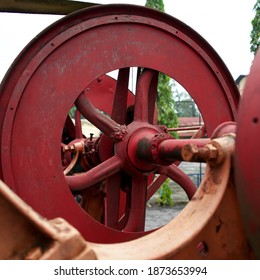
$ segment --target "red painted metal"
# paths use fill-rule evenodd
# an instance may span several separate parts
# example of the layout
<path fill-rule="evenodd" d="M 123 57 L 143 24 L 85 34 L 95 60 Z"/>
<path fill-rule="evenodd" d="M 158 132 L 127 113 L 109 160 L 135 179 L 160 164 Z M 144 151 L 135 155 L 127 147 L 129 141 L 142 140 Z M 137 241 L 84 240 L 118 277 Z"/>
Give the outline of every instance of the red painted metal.
<path fill-rule="evenodd" d="M 194 144 L 199 147 L 201 147 L 209 143 L 210 139 L 208 138 L 201 138 L 197 139 L 176 139 L 174 142 L 169 139 L 161 142 L 158 147 L 158 157 L 168 161 L 174 161 L 178 160 L 182 161 L 183 159 L 181 155 L 182 148 L 186 145 L 189 144 Z"/>
<path fill-rule="evenodd" d="M 260 153 L 258 148 L 260 135 L 260 84 L 260 52 L 258 52 L 256 56 L 246 83 L 240 106 L 239 116 L 238 120 L 237 137 L 235 156 L 235 171 L 236 185 L 241 211 L 248 237 L 258 259 L 260 258 L 260 188 L 259 181 L 260 183 L 260 165 L 259 163 Z"/>
<path fill-rule="evenodd" d="M 196 190 L 196 189 L 193 182 L 191 180 L 184 172 L 175 165 L 171 165 L 169 166 L 163 166 L 159 168 L 158 168 L 157 172 L 163 176 L 167 176 L 168 177 L 174 181 L 183 188 L 187 195 L 190 200 L 193 196 Z"/>
<path fill-rule="evenodd" d="M 145 206 L 148 198 L 155 192 L 166 175 L 181 183 L 191 198 L 195 190 L 186 177 L 179 171 L 177 166 L 164 166 L 164 154 L 159 163 L 140 157 L 140 142 L 149 134 L 152 140 L 159 133 L 163 132 L 154 119 L 158 72 L 163 72 L 176 80 L 186 88 L 197 104 L 202 115 L 209 138 L 217 126 L 226 121 L 234 121 L 236 117 L 239 94 L 231 76 L 224 64 L 211 47 L 195 32 L 177 19 L 150 9 L 128 5 L 107 5 L 80 11 L 62 19 L 40 34 L 18 57 L 4 79 L 0 92 L 0 116 L 1 178 L 27 202 L 40 213 L 48 218 L 60 216 L 76 227 L 87 240 L 108 243 L 129 240 L 144 235 Z M 79 175 L 64 177 L 60 151 L 64 122 L 70 138 L 80 137 L 80 120 L 76 122 L 75 133 L 72 124 L 67 116 L 69 110 L 74 103 L 82 114 L 103 132 L 101 138 L 95 141 L 95 154 L 99 156 L 100 163 Z M 74 198 L 80 189 L 82 195 L 89 190 L 98 191 L 101 196 L 104 188 L 107 194 L 105 202 L 105 218 L 97 221 L 84 211 Z M 135 98 L 127 91 L 129 67 L 145 68 L 139 76 Z M 103 92 L 99 87 L 105 74 L 119 68 L 118 78 L 112 87 L 104 83 Z M 151 183 L 154 173 L 162 174 L 157 181 Z M 176 146 L 177 140 L 172 139 L 172 143 Z M 109 117 L 99 111 L 104 111 Z M 93 139 L 86 139 L 87 143 Z"/>
<path fill-rule="evenodd" d="M 168 128 L 168 131 L 179 131 L 198 130 L 202 127 L 200 126 L 188 126 L 184 127 L 170 128 Z"/>

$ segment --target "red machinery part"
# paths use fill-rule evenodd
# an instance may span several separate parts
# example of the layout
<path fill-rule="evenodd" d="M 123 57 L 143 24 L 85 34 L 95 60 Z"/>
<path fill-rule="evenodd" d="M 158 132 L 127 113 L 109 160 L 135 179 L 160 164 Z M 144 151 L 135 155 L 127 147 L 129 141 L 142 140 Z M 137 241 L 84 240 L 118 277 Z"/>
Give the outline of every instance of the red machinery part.
<path fill-rule="evenodd" d="M 194 31 L 179 20 L 154 10 L 132 5 L 106 5 L 79 11 L 61 19 L 45 30 L 25 48 L 15 61 L 1 84 L 0 99 L 1 110 L 0 114 L 1 178 L 20 196 L 37 211 L 48 218 L 61 216 L 78 229 L 87 240 L 106 243 L 126 241 L 144 235 L 145 206 L 148 199 L 156 191 L 167 176 L 180 183 L 191 198 L 195 191 L 188 177 L 173 164 L 174 158 L 169 162 L 158 150 L 151 150 L 155 139 L 162 133 L 166 137 L 159 141 L 169 139 L 168 132 L 156 124 L 155 115 L 158 71 L 164 73 L 176 80 L 189 92 L 198 106 L 204 121 L 209 138 L 216 127 L 224 122 L 236 120 L 239 95 L 235 84 L 225 65 L 209 44 Z M 104 133 L 96 143 L 100 163 L 91 169 L 77 176 L 64 176 L 60 153 L 62 134 L 66 118 L 65 128 L 73 131 L 73 125 L 67 117 L 72 104 L 90 121 Z M 103 184 L 106 190 L 104 222 L 97 221 L 83 210 L 72 194 L 78 191 L 95 190 Z M 108 86 L 111 81 L 104 83 L 104 93 L 89 89 L 102 76 L 118 68 L 118 78 L 112 87 Z M 127 90 L 130 67 L 145 68 L 137 81 L 137 89 L 135 97 Z M 80 129 L 76 123 L 74 138 L 83 137 Z M 128 118 L 129 109 L 134 102 L 133 118 Z M 151 145 L 141 145 L 148 134 Z M 158 180 L 152 181 L 154 174 L 159 174 Z M 173 148 L 179 145 L 172 138 Z M 110 118 L 100 112 L 97 108 L 110 115 Z M 107 95 L 107 91 L 112 89 L 112 95 Z"/>
<path fill-rule="evenodd" d="M 258 51 L 253 63 L 250 73 L 247 79 L 242 99 L 240 105 L 238 121 L 237 136 L 235 155 L 235 169 L 236 187 L 241 211 L 248 237 L 258 259 L 260 258 L 260 219 L 259 215 L 260 211 L 260 183 L 259 161 L 260 153 L 258 149 L 260 134 L 260 83 L 260 52 Z"/>
<path fill-rule="evenodd" d="M 223 137 L 218 138 L 209 143 L 217 149 L 216 157 L 213 165 L 208 165 L 200 187 L 190 202 L 180 214 L 167 225 L 143 237 L 123 243 L 101 244 L 86 242 L 75 228 L 61 218 L 56 218 L 49 221 L 43 218 L 23 201 L 0 180 L 0 222 L 0 235 L 5 241 L 0 243 L 0 259 L 98 259 L 102 260 L 115 259 L 198 259 L 206 260 L 215 259 L 255 259 L 245 234 L 236 196 L 232 173 L 232 160 L 235 144 L 235 134 L 229 134 Z M 219 155 L 223 160 L 219 160 Z"/>

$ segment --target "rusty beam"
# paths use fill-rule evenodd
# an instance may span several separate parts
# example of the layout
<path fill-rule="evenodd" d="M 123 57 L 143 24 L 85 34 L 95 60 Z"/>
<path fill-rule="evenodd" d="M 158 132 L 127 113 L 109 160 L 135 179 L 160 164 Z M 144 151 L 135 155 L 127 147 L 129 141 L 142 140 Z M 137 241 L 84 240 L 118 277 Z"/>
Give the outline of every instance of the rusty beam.
<path fill-rule="evenodd" d="M 43 14 L 50 14 L 65 15 L 80 9 L 98 5 L 98 4 L 87 2 L 78 1 L 60 0 L 2 0 L 0 3 L 0 12 L 20 13 Z"/>
<path fill-rule="evenodd" d="M 67 222 L 59 217 L 52 220 L 48 220 L 38 214 L 11 190 L 0 180 L 0 225 L 1 223 L 0 232 L 1 240 L 0 249 L 0 260 L 9 259 L 65 259 L 90 258 L 94 260 L 95 256 L 79 232 Z"/>

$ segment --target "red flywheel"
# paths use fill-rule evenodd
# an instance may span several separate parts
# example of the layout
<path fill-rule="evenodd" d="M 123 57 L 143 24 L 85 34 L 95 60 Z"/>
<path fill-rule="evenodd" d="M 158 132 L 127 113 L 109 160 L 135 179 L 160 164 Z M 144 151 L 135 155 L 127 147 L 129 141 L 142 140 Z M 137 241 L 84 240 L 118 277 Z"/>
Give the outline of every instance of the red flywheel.
<path fill-rule="evenodd" d="M 156 111 L 156 101 L 158 73 L 164 73 L 182 85 L 194 99 L 203 117 L 208 137 L 210 137 L 216 127 L 224 122 L 236 120 L 239 95 L 233 80 L 225 65 L 209 44 L 187 25 L 168 15 L 143 7 L 128 5 L 101 5 L 74 13 L 56 22 L 37 36 L 21 53 L 14 62 L 2 82 L 0 92 L 0 160 L 0 173 L 2 180 L 38 212 L 47 218 L 62 217 L 77 228 L 88 241 L 108 243 L 125 241 L 147 234 L 144 230 L 146 202 L 160 186 L 167 176 L 179 183 L 191 198 L 196 189 L 187 176 L 171 161 L 164 154 L 154 154 L 154 148 L 163 139 L 170 139 L 166 129 L 157 124 Z M 82 133 L 80 114 L 100 130 L 102 135 L 93 137 Z M 130 68 L 139 69 L 135 95 L 128 90 Z M 68 115 L 70 109 L 75 105 L 77 109 L 75 125 Z M 118 79 L 112 79 L 106 74 L 118 69 Z M 203 143 L 203 138 L 197 140 Z"/>

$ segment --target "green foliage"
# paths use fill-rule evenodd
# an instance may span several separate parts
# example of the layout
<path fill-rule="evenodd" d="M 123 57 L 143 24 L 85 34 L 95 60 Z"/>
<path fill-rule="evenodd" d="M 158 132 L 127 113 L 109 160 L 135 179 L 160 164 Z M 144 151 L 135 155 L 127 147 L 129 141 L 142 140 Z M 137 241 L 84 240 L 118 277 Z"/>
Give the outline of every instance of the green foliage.
<path fill-rule="evenodd" d="M 170 186 L 169 185 L 170 180 L 168 177 L 165 182 L 163 184 L 158 191 L 159 195 L 157 202 L 160 206 L 173 206 L 173 202 L 172 197 L 173 192 Z"/>
<path fill-rule="evenodd" d="M 70 109 L 69 113 L 70 117 L 74 119 L 75 117 L 76 107 L 74 106 Z"/>
<path fill-rule="evenodd" d="M 171 128 L 172 127 L 177 127 L 178 125 L 178 118 L 175 112 L 175 103 L 172 94 L 172 85 L 170 82 L 170 78 L 164 74 L 160 73 L 159 75 L 158 86 L 157 104 L 158 110 L 158 120 L 159 124 L 161 124 Z"/>
<path fill-rule="evenodd" d="M 178 118 L 175 112 L 175 104 L 172 93 L 172 86 L 170 77 L 169 77 L 162 73 L 160 73 L 158 79 L 158 90 L 157 98 L 158 118 L 158 123 L 164 125 L 170 128 L 178 126 Z M 158 204 L 164 206 L 168 205 L 171 206 L 173 205 L 172 194 L 172 190 L 169 185 L 170 179 L 168 178 L 160 188 L 158 191 L 159 195 Z M 147 0 L 145 7 L 153 8 L 165 13 L 163 0 Z M 177 133 L 174 133 L 174 136 L 177 137 Z"/>
<path fill-rule="evenodd" d="M 158 120 L 159 124 L 164 125 L 170 128 L 179 126 L 178 125 L 178 118 L 175 112 L 175 105 L 174 100 L 172 94 L 172 86 L 170 77 L 169 77 L 162 73 L 159 74 L 158 83 L 157 105 L 158 111 Z M 162 12 L 164 12 L 164 5 L 163 0 L 147 0 L 145 6 L 147 7 L 156 9 Z M 177 133 L 174 133 L 174 136 L 177 137 Z"/>
<path fill-rule="evenodd" d="M 250 49 L 255 55 L 260 45 L 260 0 L 257 0 L 254 6 L 255 16 L 253 20 L 251 22 L 252 26 L 252 30 L 250 35 L 251 37 L 251 38 L 250 45 L 251 43 Z"/>
<path fill-rule="evenodd" d="M 146 3 L 146 5 L 144 6 L 151 8 L 153 8 L 162 12 L 165 12 L 164 7 L 164 5 L 163 0 L 147 0 Z"/>

